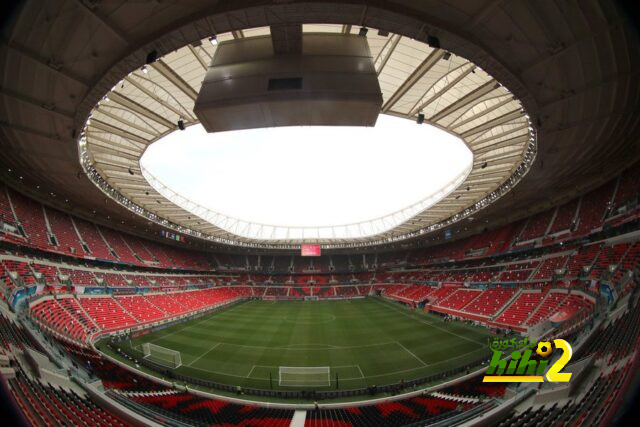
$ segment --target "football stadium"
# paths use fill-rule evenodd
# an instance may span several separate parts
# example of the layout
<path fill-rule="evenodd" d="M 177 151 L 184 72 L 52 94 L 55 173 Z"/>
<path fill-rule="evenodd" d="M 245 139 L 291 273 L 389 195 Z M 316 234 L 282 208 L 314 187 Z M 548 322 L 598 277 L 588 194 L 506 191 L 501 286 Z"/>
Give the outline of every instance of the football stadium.
<path fill-rule="evenodd" d="M 640 383 L 640 32 L 632 6 L 620 0 L 233 0 L 26 0 L 4 5 L 0 47 L 0 405 L 6 425 L 326 427 L 413 426 L 633 426 Z"/>

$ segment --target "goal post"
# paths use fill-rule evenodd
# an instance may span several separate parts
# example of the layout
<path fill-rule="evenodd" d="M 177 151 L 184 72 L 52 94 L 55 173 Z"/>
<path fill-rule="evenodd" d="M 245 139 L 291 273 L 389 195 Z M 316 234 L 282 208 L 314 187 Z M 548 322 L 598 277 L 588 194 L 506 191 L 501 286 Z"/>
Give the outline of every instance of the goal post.
<path fill-rule="evenodd" d="M 279 369 L 279 386 L 304 387 L 322 387 L 330 385 L 330 367 L 326 366 L 322 367 L 302 367 L 280 366 Z"/>
<path fill-rule="evenodd" d="M 144 358 L 160 365 L 178 369 L 182 364 L 181 357 L 181 352 L 167 348 L 151 343 L 143 343 L 142 347 Z"/>

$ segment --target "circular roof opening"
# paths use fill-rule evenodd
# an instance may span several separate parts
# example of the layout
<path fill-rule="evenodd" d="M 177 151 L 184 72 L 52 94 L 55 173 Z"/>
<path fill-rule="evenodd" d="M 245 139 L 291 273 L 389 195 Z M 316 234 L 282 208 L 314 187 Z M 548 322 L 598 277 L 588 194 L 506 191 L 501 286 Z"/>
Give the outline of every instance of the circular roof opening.
<path fill-rule="evenodd" d="M 149 146 L 139 162 L 144 176 L 154 189 L 179 206 L 220 228 L 246 238 L 265 240 L 294 239 L 330 239 L 367 237 L 393 229 L 443 199 L 464 181 L 472 168 L 473 154 L 461 139 L 434 126 L 417 124 L 413 121 L 381 114 L 375 127 L 290 127 L 268 128 L 207 134 L 200 124 L 171 133 Z"/>
<path fill-rule="evenodd" d="M 133 69 L 97 102 L 88 117 L 78 139 L 80 162 L 86 174 L 105 195 L 132 212 L 175 232 L 221 244 L 271 249 L 297 249 L 301 243 L 320 243 L 326 248 L 371 246 L 416 237 L 450 225 L 484 208 L 505 195 L 526 175 L 535 159 L 537 150 L 535 130 L 522 104 L 507 88 L 478 66 L 465 58 L 403 35 L 368 31 L 367 38 L 383 98 L 381 113 L 406 120 L 407 130 L 427 132 L 426 126 L 415 126 L 418 119 L 460 138 L 473 157 L 471 169 L 457 188 L 436 202 L 439 193 L 415 203 L 428 179 L 422 174 L 435 168 L 423 160 L 434 156 L 399 147 L 424 140 L 433 145 L 433 138 L 408 136 L 403 132 L 394 132 L 387 142 L 398 146 L 395 155 L 390 154 L 382 165 L 367 158 L 375 145 L 367 135 L 348 138 L 326 136 L 315 146 L 325 146 L 344 140 L 362 144 L 353 157 L 335 155 L 323 160 L 321 149 L 305 151 L 283 166 L 276 167 L 275 143 L 263 158 L 254 178 L 258 183 L 249 187 L 265 189 L 250 200 L 250 193 L 240 187 L 239 171 L 251 173 L 249 158 L 231 161 L 233 171 L 221 178 L 200 176 L 187 189 L 195 189 L 208 182 L 207 192 L 216 191 L 216 204 L 212 208 L 165 183 L 140 166 L 140 159 L 149 147 L 176 130 L 176 124 L 182 122 L 189 129 L 199 123 L 193 111 L 209 63 L 219 47 L 203 39 L 196 49 L 192 44 L 167 53 L 145 68 Z M 288 204 L 293 221 L 280 213 L 264 218 L 250 218 L 245 212 L 263 211 L 277 203 L 274 193 L 275 183 L 264 181 L 282 171 L 307 185 L 297 194 L 290 184 L 282 205 Z M 220 186 L 230 187 L 251 201 L 251 209 L 234 211 L 232 205 L 223 203 Z M 358 216 L 349 207 L 362 203 L 361 198 L 382 200 L 388 211 L 366 206 L 367 216 Z M 304 33 L 342 32 L 343 27 L 336 24 L 304 24 Z M 243 30 L 244 37 L 262 37 L 270 34 L 270 26 Z M 385 185 L 372 181 L 382 174 L 400 176 L 398 180 Z M 351 188 L 348 200 L 341 203 L 333 188 Z M 388 195 L 397 196 L 412 196 L 392 208 Z M 330 175 L 341 177 L 340 184 L 327 184 L 325 178 Z M 217 34 L 218 41 L 234 40 L 232 33 Z M 398 158 L 407 163 L 395 173 L 389 166 L 398 164 Z M 220 156 L 202 156 L 209 167 Z M 313 216 L 324 204 L 333 209 Z M 321 188 L 334 193 L 321 199 Z M 251 138 L 243 137 L 256 144 L 265 137 Z M 172 169 L 179 163 L 178 155 L 173 155 Z M 304 143 L 288 151 L 306 150 Z M 416 190 L 412 195 L 405 193 L 409 185 Z M 180 145 L 188 145 L 184 131 Z M 337 216 L 351 210 L 352 217 Z M 337 151 L 343 154 L 345 145 L 340 144 Z M 195 166 L 188 173 L 204 170 Z M 359 171 L 354 170 L 356 163 L 363 166 Z M 296 139 L 307 141 L 307 134 Z"/>

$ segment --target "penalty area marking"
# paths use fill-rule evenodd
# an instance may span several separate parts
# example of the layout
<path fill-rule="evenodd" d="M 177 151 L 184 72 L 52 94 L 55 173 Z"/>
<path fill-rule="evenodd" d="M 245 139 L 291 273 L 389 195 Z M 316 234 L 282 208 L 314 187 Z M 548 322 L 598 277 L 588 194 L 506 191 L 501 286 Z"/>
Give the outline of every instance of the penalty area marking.
<path fill-rule="evenodd" d="M 363 379 L 367 378 L 365 377 L 361 368 L 360 365 L 356 364 L 357 365 L 346 365 L 330 366 L 331 370 L 343 368 L 357 368 L 360 375 L 360 377 L 352 377 L 342 378 L 340 379 L 347 380 L 359 379 Z"/>
<path fill-rule="evenodd" d="M 271 365 L 261 365 L 257 364 L 259 365 L 252 365 L 252 367 L 248 374 L 244 377 L 248 378 L 252 375 L 251 374 L 255 368 L 275 368 L 277 371 L 279 368 L 279 366 Z M 255 377 L 257 379 L 267 379 L 269 378 L 265 378 Z"/>
<path fill-rule="evenodd" d="M 223 342 L 219 343 L 228 346 L 233 346 L 243 348 L 252 348 L 264 350 L 278 350 L 301 351 L 329 351 L 353 349 L 375 347 L 396 344 L 396 341 L 390 341 L 386 342 L 351 346 L 339 346 L 324 344 L 327 347 L 316 347 L 320 344 L 296 344 L 285 346 L 272 347 L 241 344 Z M 299 347 L 305 345 L 308 347 Z"/>
<path fill-rule="evenodd" d="M 367 378 L 364 374 L 359 364 L 355 365 L 347 365 L 329 366 L 330 370 L 335 370 L 343 368 L 356 368 L 359 373 L 360 377 L 343 377 L 339 379 L 346 380 L 366 379 Z M 264 368 L 273 369 L 277 372 L 281 366 L 267 365 L 253 365 L 249 372 L 244 378 L 251 378 L 261 380 L 265 380 L 270 378 L 256 377 L 251 377 L 252 374 L 256 368 Z"/>
<path fill-rule="evenodd" d="M 466 340 L 474 343 L 483 345 L 484 346 L 487 342 L 482 342 L 457 334 L 446 329 L 442 328 L 435 324 L 430 322 L 423 319 L 419 319 L 404 312 L 396 308 L 391 306 L 391 304 L 386 304 L 378 300 L 374 300 L 382 305 L 387 306 L 409 318 L 419 322 L 433 327 L 450 334 Z"/>
<path fill-rule="evenodd" d="M 308 343 L 306 344 L 291 344 L 286 346 L 278 347 L 276 348 L 289 349 L 293 349 L 301 347 L 321 350 L 326 349 L 338 349 L 342 347 L 328 344 L 312 343 Z"/>
<path fill-rule="evenodd" d="M 377 378 L 424 369 L 424 366 L 389 372 L 373 375 L 364 376 L 359 366 L 360 365 L 343 365 L 346 366 L 357 366 L 360 370 L 362 377 L 354 377 L 340 378 L 342 381 L 364 379 Z M 242 378 L 250 378 L 246 375 L 238 375 L 224 372 L 216 371 L 189 366 L 188 368 L 191 369 L 229 377 Z M 479 350 L 477 349 L 443 361 L 431 364 L 430 367 L 445 363 L 451 360 L 460 358 L 476 352 Z M 250 372 L 251 374 L 255 367 L 279 368 L 280 367 L 265 365 L 253 365 Z M 259 377 L 249 377 L 258 380 L 269 380 L 269 378 Z M 336 367 L 330 367 L 331 368 L 338 368 Z"/>
<path fill-rule="evenodd" d="M 399 342 L 397 341 L 394 342 L 408 353 L 414 358 L 420 362 L 424 367 L 428 366 L 428 364 L 426 363 L 420 358 L 412 352 Z"/>
<path fill-rule="evenodd" d="M 216 348 L 222 344 L 223 343 L 217 342 L 219 343 L 214 344 L 211 348 L 201 355 L 185 366 L 187 366 L 191 367 L 193 364 L 199 360 L 204 356 L 209 353 Z"/>

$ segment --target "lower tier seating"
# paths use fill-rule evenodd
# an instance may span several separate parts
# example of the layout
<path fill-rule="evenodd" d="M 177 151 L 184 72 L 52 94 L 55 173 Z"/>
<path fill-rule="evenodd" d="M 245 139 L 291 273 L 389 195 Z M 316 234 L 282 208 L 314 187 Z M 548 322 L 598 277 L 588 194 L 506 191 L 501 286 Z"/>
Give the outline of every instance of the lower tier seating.
<path fill-rule="evenodd" d="M 334 409 L 319 409 L 308 411 L 304 427 L 345 426 L 343 427 L 398 426 L 410 424 L 415 422 L 438 421 L 457 414 L 474 406 L 473 404 L 462 403 L 437 397 L 415 397 L 399 401 L 379 403 L 375 405 Z"/>
<path fill-rule="evenodd" d="M 108 296 L 90 297 L 64 297 L 39 301 L 30 308 L 30 312 L 33 318 L 52 330 L 76 341 L 84 341 L 93 333 L 102 330 L 117 330 L 184 314 L 208 307 L 212 307 L 240 297 L 247 297 L 252 295 L 251 288 L 246 287 L 224 287 L 174 293 L 112 297 Z"/>
<path fill-rule="evenodd" d="M 73 425 L 102 426 L 106 427 L 115 426 L 124 426 L 129 425 L 113 414 L 104 410 L 86 397 L 82 397 L 74 392 L 49 385 L 45 385 L 36 380 L 29 377 L 22 370 L 18 368 L 15 378 L 7 380 L 12 394 L 19 406 L 23 414 L 33 426 L 48 425 L 52 426 Z"/>
<path fill-rule="evenodd" d="M 182 392 L 165 395 L 157 395 L 145 393 L 139 393 L 126 397 L 122 394 L 111 394 L 120 395 L 119 401 L 127 399 L 140 405 L 167 415 L 177 420 L 191 425 L 240 426 L 256 426 L 289 427 L 295 411 L 290 409 L 265 408 L 249 404 L 238 404 L 218 399 L 209 399 Z"/>
<path fill-rule="evenodd" d="M 509 288 L 501 288 L 497 287 L 485 291 L 477 298 L 463 309 L 468 312 L 489 316 L 493 315 L 498 310 L 515 294 L 516 288 L 511 287 Z"/>
<path fill-rule="evenodd" d="M 518 297 L 496 320 L 496 322 L 514 326 L 519 326 L 534 312 L 546 294 L 539 292 L 524 292 L 518 296 Z"/>

